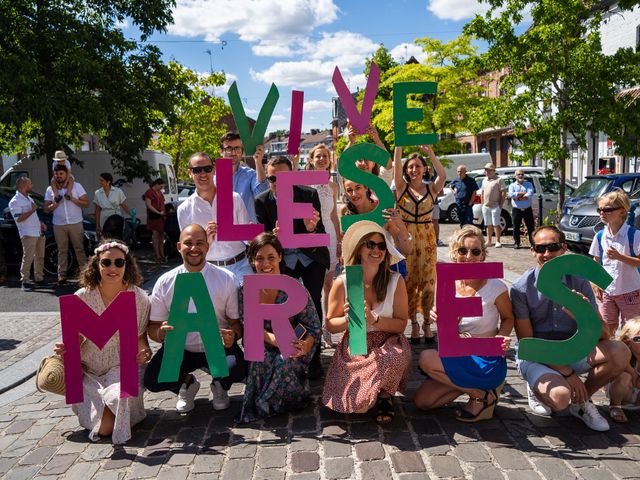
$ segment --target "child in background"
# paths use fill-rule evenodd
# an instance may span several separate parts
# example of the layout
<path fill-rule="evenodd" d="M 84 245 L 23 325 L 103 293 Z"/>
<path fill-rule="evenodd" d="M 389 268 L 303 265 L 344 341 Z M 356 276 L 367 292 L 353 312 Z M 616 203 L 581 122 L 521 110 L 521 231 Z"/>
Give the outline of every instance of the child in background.
<path fill-rule="evenodd" d="M 69 174 L 65 183 L 62 187 L 68 192 L 72 191 L 74 183 L 74 178 L 71 172 L 71 165 L 65 152 L 61 150 L 56 151 L 52 160 L 52 172 L 57 164 L 65 165 Z M 53 197 L 55 202 L 57 203 L 61 200 L 60 195 L 59 189 L 54 176 L 51 180 L 50 185 L 53 191 Z"/>
<path fill-rule="evenodd" d="M 619 340 L 625 343 L 632 353 L 630 362 L 625 371 L 614 380 L 606 386 L 606 394 L 610 401 L 609 410 L 609 414 L 612 420 L 621 423 L 627 423 L 628 420 L 624 412 L 623 408 L 632 410 L 640 408 L 640 400 L 639 396 L 640 388 L 640 373 L 638 369 L 640 365 L 640 316 L 627 321 L 620 331 L 618 337 Z"/>
<path fill-rule="evenodd" d="M 592 242 L 589 253 L 597 261 L 601 263 L 604 268 L 613 278 L 613 282 L 603 291 L 595 285 L 593 287 L 596 297 L 600 303 L 600 312 L 613 337 L 620 321 L 623 326 L 627 320 L 640 315 L 640 274 L 638 270 L 640 266 L 640 259 L 636 257 L 640 249 L 640 232 L 626 223 L 630 205 L 629 198 L 623 190 L 617 189 L 603 195 L 599 200 L 597 210 L 605 228 L 597 233 Z"/>

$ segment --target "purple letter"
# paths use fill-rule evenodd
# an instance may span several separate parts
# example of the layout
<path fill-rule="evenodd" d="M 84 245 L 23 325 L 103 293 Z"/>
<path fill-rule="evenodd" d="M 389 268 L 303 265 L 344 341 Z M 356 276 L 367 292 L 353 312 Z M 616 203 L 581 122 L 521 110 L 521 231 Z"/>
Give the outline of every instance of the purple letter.
<path fill-rule="evenodd" d="M 503 263 L 437 263 L 437 292 L 436 305 L 438 316 L 437 328 L 439 341 L 438 346 L 439 357 L 454 357 L 474 355 L 505 356 L 502 347 L 502 339 L 496 338 L 460 338 L 458 329 L 459 318 L 463 317 L 482 316 L 482 300 L 478 297 L 456 297 L 455 280 L 460 279 L 476 279 L 503 278 Z"/>
<path fill-rule="evenodd" d="M 373 60 L 370 65 L 370 70 L 365 91 L 361 112 L 358 112 L 355 102 L 337 66 L 335 68 L 333 76 L 333 83 L 350 123 L 357 131 L 360 135 L 366 133 L 370 123 L 374 100 L 377 95 L 380 76 L 380 69 Z"/>
<path fill-rule="evenodd" d="M 304 92 L 293 90 L 292 93 L 292 100 L 289 135 L 288 148 L 288 153 L 291 155 L 297 155 L 299 152 L 302 124 L 303 112 Z"/>

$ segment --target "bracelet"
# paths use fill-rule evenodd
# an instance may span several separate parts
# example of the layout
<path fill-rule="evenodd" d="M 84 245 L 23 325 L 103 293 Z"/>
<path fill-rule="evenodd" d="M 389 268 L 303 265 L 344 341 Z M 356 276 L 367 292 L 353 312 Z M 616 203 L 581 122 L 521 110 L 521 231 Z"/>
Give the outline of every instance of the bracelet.
<path fill-rule="evenodd" d="M 379 315 L 375 314 L 377 313 L 372 312 L 372 317 L 373 315 L 375 319 L 373 323 L 371 324 L 374 325 L 378 323 L 380 319 Z"/>
<path fill-rule="evenodd" d="M 560 372 L 561 374 L 564 378 L 568 378 L 575 374 L 575 371 L 572 370 L 570 374 L 566 375 Z"/>

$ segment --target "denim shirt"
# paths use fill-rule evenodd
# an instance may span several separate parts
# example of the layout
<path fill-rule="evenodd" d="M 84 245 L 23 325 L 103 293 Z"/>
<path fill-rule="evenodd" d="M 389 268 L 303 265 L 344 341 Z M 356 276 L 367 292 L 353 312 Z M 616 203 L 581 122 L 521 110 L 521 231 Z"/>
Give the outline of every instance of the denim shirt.
<path fill-rule="evenodd" d="M 257 224 L 255 209 L 255 197 L 268 189 L 268 183 L 266 179 L 260 183 L 257 179 L 257 175 L 256 170 L 244 165 L 240 165 L 237 170 L 233 175 L 233 190 L 241 196 L 246 207 L 252 222 Z"/>

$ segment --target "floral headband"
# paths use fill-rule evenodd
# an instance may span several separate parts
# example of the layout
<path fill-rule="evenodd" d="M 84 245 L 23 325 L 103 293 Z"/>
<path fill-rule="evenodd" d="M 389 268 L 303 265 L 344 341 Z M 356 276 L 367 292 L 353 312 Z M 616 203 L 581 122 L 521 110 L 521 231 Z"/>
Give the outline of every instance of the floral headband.
<path fill-rule="evenodd" d="M 129 247 L 124 244 L 116 241 L 113 241 L 102 244 L 94 250 L 94 254 L 97 255 L 106 251 L 112 248 L 117 248 L 126 254 L 125 255 L 129 253 Z"/>

